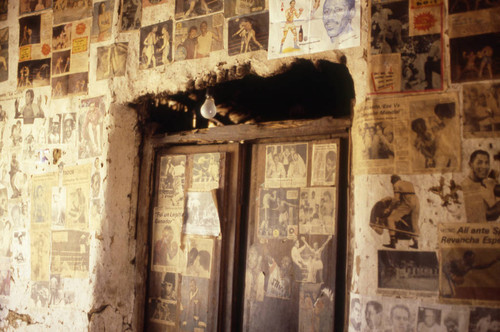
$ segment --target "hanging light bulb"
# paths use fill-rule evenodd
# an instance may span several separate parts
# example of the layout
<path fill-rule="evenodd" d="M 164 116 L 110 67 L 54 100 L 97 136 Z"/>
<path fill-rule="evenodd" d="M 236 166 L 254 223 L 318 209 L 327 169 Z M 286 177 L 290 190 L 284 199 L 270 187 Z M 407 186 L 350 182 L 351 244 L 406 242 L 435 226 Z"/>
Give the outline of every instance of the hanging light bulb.
<path fill-rule="evenodd" d="M 212 118 L 216 115 L 217 111 L 215 103 L 213 97 L 207 92 L 205 101 L 201 107 L 200 112 L 203 117 L 207 119 L 211 119 Z"/>

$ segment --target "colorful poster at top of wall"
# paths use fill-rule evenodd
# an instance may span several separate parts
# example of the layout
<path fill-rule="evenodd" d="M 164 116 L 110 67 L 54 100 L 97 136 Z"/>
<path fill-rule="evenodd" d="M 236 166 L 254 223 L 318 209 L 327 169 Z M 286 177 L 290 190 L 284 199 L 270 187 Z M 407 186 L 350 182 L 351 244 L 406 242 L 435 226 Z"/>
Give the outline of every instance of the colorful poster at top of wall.
<path fill-rule="evenodd" d="M 154 68 L 157 66 L 169 64 L 172 60 L 172 19 L 164 22 L 141 28 L 140 38 L 141 42 L 140 47 L 140 69 Z"/>
<path fill-rule="evenodd" d="M 127 31 L 139 29 L 141 27 L 142 13 L 142 3 L 138 0 L 121 0 L 120 9 L 121 7 L 120 16 L 120 31 Z"/>
<path fill-rule="evenodd" d="M 313 53 L 335 49 L 343 49 L 360 45 L 360 11 L 359 2 L 352 0 L 317 0 L 313 1 L 297 0 L 289 1 L 282 0 L 270 2 L 269 11 L 270 22 L 268 55 L 269 59 Z"/>
<path fill-rule="evenodd" d="M 268 3 L 264 0 L 224 0 L 224 15 L 226 18 L 230 18 L 234 16 L 245 15 L 262 12 L 268 9 Z"/>
<path fill-rule="evenodd" d="M 20 0 L 19 3 L 19 15 L 50 9 L 52 6 L 52 0 Z M 4 0 L 0 2 L 0 5 L 3 6 L 7 7 L 8 0 Z M 7 11 L 7 8 L 5 8 L 5 11 Z"/>
<path fill-rule="evenodd" d="M 78 20 L 90 17 L 92 17 L 93 9 L 93 0 L 54 0 L 53 9 L 54 20 L 53 23 L 56 24 Z"/>
<path fill-rule="evenodd" d="M 204 16 L 213 13 L 220 13 L 224 8 L 224 0 L 214 0 L 210 1 L 204 0 L 175 0 L 175 20 L 182 20 L 200 16 Z M 145 0 L 143 1 L 149 1 Z"/>

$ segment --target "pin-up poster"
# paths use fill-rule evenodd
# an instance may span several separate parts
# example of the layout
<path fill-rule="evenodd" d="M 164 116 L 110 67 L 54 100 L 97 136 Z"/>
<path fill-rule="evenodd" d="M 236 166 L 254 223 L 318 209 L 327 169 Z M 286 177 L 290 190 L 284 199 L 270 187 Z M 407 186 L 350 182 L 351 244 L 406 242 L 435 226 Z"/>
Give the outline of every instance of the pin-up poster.
<path fill-rule="evenodd" d="M 114 5 L 115 1 L 108 0 L 106 1 L 100 1 L 94 3 L 93 14 L 92 29 L 91 36 L 93 42 L 100 42 L 105 41 L 110 39 L 111 37 L 113 22 L 113 17 Z"/>
<path fill-rule="evenodd" d="M 270 19 L 268 58 L 278 58 L 319 52 L 328 50 L 348 48 L 360 45 L 360 13 L 359 2 L 351 0 L 317 0 L 313 1 L 297 0 L 290 1 L 282 0 L 269 3 L 269 21 Z"/>
<path fill-rule="evenodd" d="M 66 227 L 70 229 L 85 230 L 89 230 L 89 202 L 90 190 L 91 168 L 90 164 L 69 167 L 65 167 L 63 171 L 63 186 L 66 187 Z"/>
<path fill-rule="evenodd" d="M 120 30 L 123 31 L 135 30 L 141 28 L 142 8 L 142 3 L 138 0 L 120 0 Z"/>
<path fill-rule="evenodd" d="M 106 106 L 104 96 L 95 97 L 81 100 L 78 122 L 79 133 L 78 152 L 78 158 L 83 159 L 97 157 L 101 155 L 104 147 L 104 122 L 106 114 Z"/>
<path fill-rule="evenodd" d="M 443 89 L 443 43 L 442 39 L 443 23 L 443 4 L 430 5 L 417 1 L 410 6 L 408 1 L 371 1 L 371 22 L 370 27 L 371 41 L 369 82 L 372 93 L 378 94 L 411 91 L 439 90 Z"/>

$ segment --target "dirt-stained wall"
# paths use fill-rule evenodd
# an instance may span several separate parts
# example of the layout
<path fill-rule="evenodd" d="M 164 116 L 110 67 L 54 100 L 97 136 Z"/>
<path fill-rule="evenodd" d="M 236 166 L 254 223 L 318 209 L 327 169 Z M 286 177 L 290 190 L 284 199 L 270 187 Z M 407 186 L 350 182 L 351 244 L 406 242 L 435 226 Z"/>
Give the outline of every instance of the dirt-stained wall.
<path fill-rule="evenodd" d="M 173 28 L 188 30 L 175 4 L 163 2 L 140 10 L 139 1 L 23 1 L 0 1 L 0 57 L 0 225 L 1 229 L 0 276 L 0 330 L 138 330 L 134 323 L 134 276 L 145 263 L 135 261 L 135 227 L 140 135 L 136 113 L 125 105 L 146 94 L 174 93 L 188 89 L 193 80 L 198 88 L 206 86 L 214 74 L 222 80 L 226 70 L 249 64 L 252 72 L 267 77 L 294 60 L 293 56 L 268 61 L 265 49 L 229 56 L 228 19 L 223 20 L 221 42 L 209 57 L 174 62 L 174 49 L 167 55 L 155 54 L 155 63 L 150 66 L 146 39 L 154 24 L 166 22 L 172 45 L 179 46 Z M 356 101 L 353 134 L 353 172 L 351 210 L 352 215 L 350 265 L 352 304 L 350 327 L 353 331 L 397 329 L 394 316 L 402 311 L 403 331 L 415 330 L 429 315 L 428 330 L 455 323 L 459 329 L 446 331 L 495 331 L 494 321 L 500 316 L 493 294 L 498 291 L 498 263 L 491 261 L 499 255 L 498 244 L 477 235 L 480 229 L 494 239 L 499 237 L 491 223 L 468 229 L 476 211 L 484 215 L 477 221 L 493 221 L 497 202 L 493 189 L 499 169 L 493 162 L 500 149 L 496 138 L 499 103 L 497 76 L 498 42 L 492 22 L 487 21 L 493 2 L 487 0 L 480 8 L 439 1 L 430 2 L 412 1 L 385 1 L 379 6 L 360 1 L 361 18 L 360 47 L 300 56 L 310 60 L 323 59 L 338 63 L 344 54 L 355 85 Z M 490 154 L 488 171 L 468 166 L 471 153 L 479 148 Z M 474 263 L 463 261 L 468 235 L 478 237 Z M 454 261 L 463 268 L 454 271 L 461 281 L 456 283 L 448 270 Z M 469 29 L 449 29 L 449 22 L 469 22 Z M 486 30 L 473 30 L 472 17 L 479 21 Z M 382 325 L 372 327 L 372 308 Z M 486 329 L 479 329 L 481 319 L 490 316 Z M 478 91 L 490 91 L 480 103 Z M 462 83 L 487 79 L 485 85 Z M 384 205 L 375 213 L 373 209 L 379 200 Z M 402 231 L 402 224 L 414 225 Z M 444 222 L 457 223 L 446 228 Z M 158 32 L 157 39 L 167 34 Z"/>

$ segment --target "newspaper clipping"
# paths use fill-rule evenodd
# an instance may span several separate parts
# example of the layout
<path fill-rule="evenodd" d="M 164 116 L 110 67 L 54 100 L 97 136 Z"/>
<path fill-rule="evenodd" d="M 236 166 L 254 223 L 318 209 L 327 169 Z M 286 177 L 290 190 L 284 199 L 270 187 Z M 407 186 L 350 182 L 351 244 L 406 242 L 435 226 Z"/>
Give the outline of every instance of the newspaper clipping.
<path fill-rule="evenodd" d="M 208 323 L 209 303 L 209 280 L 207 279 L 192 277 L 183 277 L 181 285 L 181 304 L 180 319 L 181 331 L 205 331 Z"/>
<path fill-rule="evenodd" d="M 151 272 L 150 286 L 149 312 L 151 313 L 150 320 L 153 322 L 165 325 L 172 326 L 176 325 L 177 320 L 177 301 L 180 289 L 179 285 L 180 281 L 177 274 L 168 272 L 163 273 L 161 272 Z"/>
<path fill-rule="evenodd" d="M 48 228 L 46 229 L 36 230 L 32 228 L 30 232 L 31 244 L 31 280 L 36 281 L 49 281 L 50 255 L 50 232 Z"/>
<path fill-rule="evenodd" d="M 90 98 L 81 100 L 78 122 L 79 129 L 78 156 L 79 159 L 84 159 L 88 158 L 99 157 L 102 153 L 104 141 L 104 120 L 106 113 L 105 96 L 100 96 L 98 97 Z"/>
<path fill-rule="evenodd" d="M 269 16 L 268 11 L 264 13 L 259 13 L 231 19 L 228 22 L 228 55 L 234 55 L 241 54 L 258 50 L 267 50 L 268 45 L 269 25 Z"/>
<path fill-rule="evenodd" d="M 443 86 L 442 63 L 443 56 L 442 37 L 443 24 L 442 20 L 443 12 L 443 4 L 441 3 L 431 6 L 423 4 L 419 1 L 413 2 L 410 7 L 409 1 L 394 1 L 371 1 L 371 39 L 370 84 L 372 92 L 377 94 L 388 93 L 394 93 L 410 91 L 441 90 Z"/>
<path fill-rule="evenodd" d="M 187 192 L 187 206 L 185 216 L 185 222 L 183 226 L 183 233 L 188 234 L 206 235 L 219 236 L 221 228 L 220 227 L 220 222 L 217 208 L 216 191 L 203 192 Z"/>
<path fill-rule="evenodd" d="M 63 173 L 63 185 L 66 189 L 66 207 L 67 211 L 65 221 L 66 219 L 66 227 L 70 229 L 87 230 L 89 229 L 89 217 L 88 213 L 90 204 L 89 202 L 90 192 L 91 164 L 86 164 L 78 166 L 65 167 Z"/>
<path fill-rule="evenodd" d="M 335 228 L 335 221 L 336 211 L 335 204 L 336 200 L 335 193 L 335 188 L 302 188 L 300 192 L 299 226 L 299 234 L 334 234 Z"/>
<path fill-rule="evenodd" d="M 51 217 L 52 187 L 59 185 L 58 184 L 58 173 L 52 172 L 33 176 L 32 181 L 31 210 L 31 228 L 37 228 L 48 229 L 50 223 Z"/>
<path fill-rule="evenodd" d="M 387 290 L 413 291 L 438 292 L 438 282 L 439 270 L 437 256 L 435 252 L 398 251 L 382 250 L 378 250 L 378 284 L 379 290 Z"/>
<path fill-rule="evenodd" d="M 459 119 L 455 95 L 435 96 L 404 98 L 396 100 L 392 99 L 369 100 L 362 111 L 361 109 L 354 125 L 354 140 L 357 140 L 362 148 L 354 152 L 354 157 L 358 162 L 354 165 L 361 165 L 354 169 L 355 173 L 398 173 L 402 174 L 415 173 L 427 173 L 439 171 L 452 171 L 460 169 L 460 151 L 461 141 L 449 138 L 456 136 L 452 133 L 459 132 Z"/>
<path fill-rule="evenodd" d="M 196 277 L 203 278 L 210 278 L 211 274 L 214 240 L 210 238 L 200 238 L 190 237 L 187 239 L 186 258 L 186 262 L 187 262 L 185 271 L 183 275 Z"/>
<path fill-rule="evenodd" d="M 4 29 L 0 29 L 0 82 L 4 82 L 8 79 L 8 75 L 9 69 L 8 70 L 9 56 L 8 52 L 9 48 L 9 28 L 2 28 Z"/>
<path fill-rule="evenodd" d="M 487 82 L 489 83 L 463 84 L 463 133 L 465 138 L 482 137 L 496 137 L 500 136 L 500 83 Z"/>
<path fill-rule="evenodd" d="M 180 247 L 182 218 L 183 218 L 183 209 L 169 209 L 158 207 L 154 209 L 153 226 L 153 236 L 152 259 L 152 271 L 165 272 L 181 272 L 180 263 L 180 258 L 182 255 Z"/>
<path fill-rule="evenodd" d="M 50 57 L 51 47 L 50 49 L 52 33 L 52 12 L 46 12 L 42 14 L 19 18 L 19 62 L 40 59 Z"/>
<path fill-rule="evenodd" d="M 471 302 L 478 303 L 488 301 L 498 302 L 500 298 L 500 280 L 498 276 L 500 272 L 500 229 L 496 224 L 486 223 L 472 223 L 439 224 L 440 275 L 440 281 L 439 294 L 441 299 L 466 303 Z"/>
<path fill-rule="evenodd" d="M 55 231 L 52 231 L 52 239 L 51 262 L 50 267 L 51 273 L 58 274 L 66 278 L 87 278 L 89 270 L 89 233 L 87 232 L 74 230 L 67 230 Z"/>
<path fill-rule="evenodd" d="M 336 182 L 337 152 L 337 144 L 333 143 L 334 144 L 313 144 L 312 149 L 312 163 L 311 186 L 332 186 L 336 185 L 335 180 Z"/>
<path fill-rule="evenodd" d="M 167 155 L 161 157 L 160 166 L 160 175 L 157 198 L 157 205 L 161 207 L 173 208 L 182 210 L 184 206 L 185 169 L 186 159 L 186 155 Z"/>
<path fill-rule="evenodd" d="M 265 188 L 301 187 L 305 187 L 307 183 L 308 155 L 308 143 L 298 143 L 296 144 L 290 144 L 268 145 L 266 147 L 265 183 Z"/>
<path fill-rule="evenodd" d="M 193 154 L 193 165 L 192 174 L 191 189 L 194 190 L 204 191 L 208 191 L 219 188 L 220 167 L 221 159 L 221 153 L 208 153 L 204 154 Z"/>
<path fill-rule="evenodd" d="M 299 189 L 290 189 L 281 188 L 277 189 L 261 189 L 260 194 L 259 217 L 258 236 L 265 238 L 292 238 L 296 236 L 298 230 L 299 208 Z"/>

